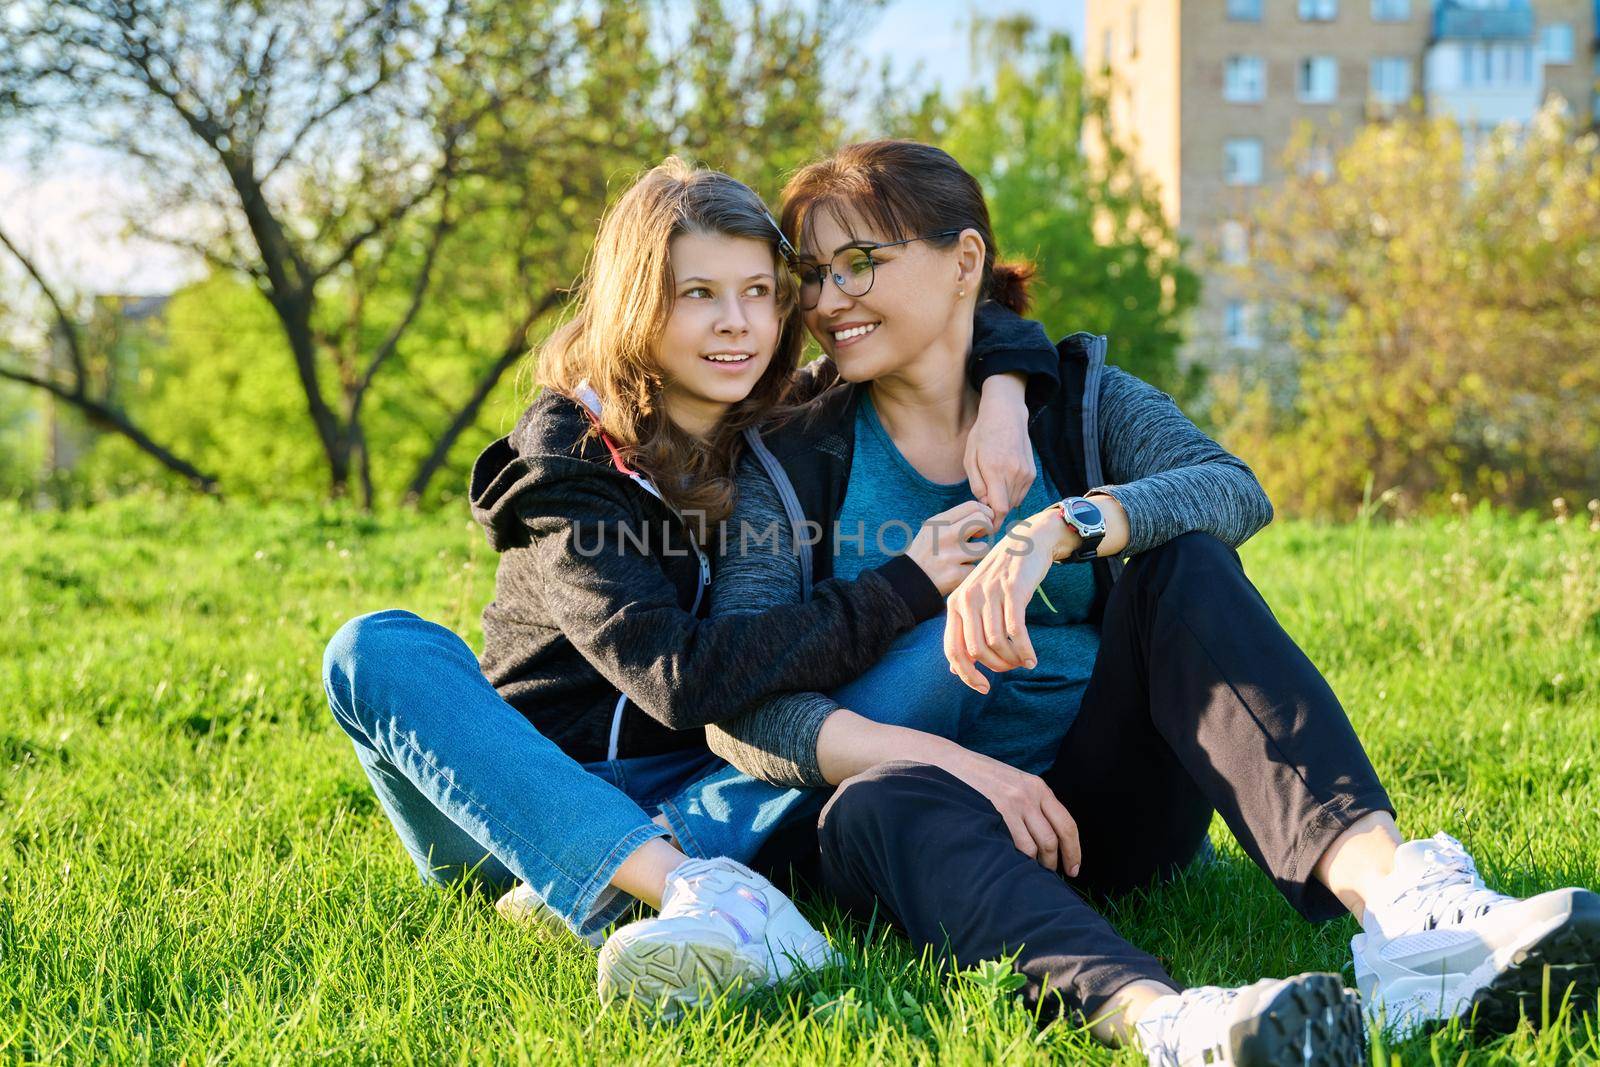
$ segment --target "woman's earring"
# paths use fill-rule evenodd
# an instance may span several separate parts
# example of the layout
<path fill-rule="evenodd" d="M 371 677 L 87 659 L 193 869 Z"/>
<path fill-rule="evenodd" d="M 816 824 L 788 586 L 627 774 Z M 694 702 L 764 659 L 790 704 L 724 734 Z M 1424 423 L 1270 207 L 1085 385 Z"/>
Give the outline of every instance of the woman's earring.
<path fill-rule="evenodd" d="M 958 297 L 964 297 L 965 293 L 965 289 L 958 289 Z"/>

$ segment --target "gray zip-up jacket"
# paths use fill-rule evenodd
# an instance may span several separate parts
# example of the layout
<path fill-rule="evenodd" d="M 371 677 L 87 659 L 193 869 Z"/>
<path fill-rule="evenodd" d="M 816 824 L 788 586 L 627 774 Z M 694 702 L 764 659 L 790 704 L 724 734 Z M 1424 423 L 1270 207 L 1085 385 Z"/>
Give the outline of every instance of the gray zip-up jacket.
<path fill-rule="evenodd" d="M 1131 533 L 1125 555 L 1135 555 L 1189 531 L 1204 531 L 1236 547 L 1272 520 L 1272 506 L 1250 468 L 1199 430 L 1166 394 L 1105 362 L 1106 338 L 1079 333 L 1061 343 L 1064 373 L 1070 359 L 1081 390 L 1064 388 L 1031 427 L 1035 444 L 1055 484 L 1067 493 L 1101 492 L 1116 498 L 1127 512 Z M 711 616 L 750 614 L 807 600 L 819 558 L 805 546 L 817 540 L 802 523 L 829 523 L 836 515 L 805 515 L 794 482 L 847 476 L 857 403 L 841 394 L 827 426 L 805 429 L 811 440 L 805 447 L 785 449 L 782 464 L 758 434 L 748 434 L 750 448 L 740 465 L 734 526 L 778 530 L 780 541 L 773 551 L 727 553 L 719 562 L 711 592 Z M 813 787 L 826 786 L 817 762 L 817 738 L 824 720 L 841 706 L 822 692 L 790 692 L 770 698 L 752 710 L 707 727 L 709 747 L 742 770 L 776 785 Z M 1109 560 L 1096 568 L 1106 586 L 1121 573 L 1121 561 Z M 843 501 L 842 487 L 834 486 L 828 498 Z M 816 551 L 830 551 L 826 537 Z"/>

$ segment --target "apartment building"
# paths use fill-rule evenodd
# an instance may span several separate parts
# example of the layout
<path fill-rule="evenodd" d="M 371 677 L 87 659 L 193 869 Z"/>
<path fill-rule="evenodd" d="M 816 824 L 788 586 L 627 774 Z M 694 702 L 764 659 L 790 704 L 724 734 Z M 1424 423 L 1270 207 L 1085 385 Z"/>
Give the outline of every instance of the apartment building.
<path fill-rule="evenodd" d="M 1428 113 L 1456 116 L 1470 142 L 1502 123 L 1529 119 L 1549 94 L 1560 94 L 1581 121 L 1595 122 L 1600 81 L 1600 0 L 1087 0 L 1085 68 L 1108 79 L 1112 132 L 1158 184 L 1166 216 L 1196 248 L 1206 285 L 1190 331 L 1190 356 L 1221 361 L 1248 357 L 1262 346 L 1260 312 L 1209 265 L 1246 262 L 1251 251 L 1244 220 L 1260 190 L 1281 177 L 1281 157 L 1296 128 L 1309 121 L 1316 131 L 1309 167 L 1329 166 L 1333 151 L 1362 123 L 1419 102 Z"/>

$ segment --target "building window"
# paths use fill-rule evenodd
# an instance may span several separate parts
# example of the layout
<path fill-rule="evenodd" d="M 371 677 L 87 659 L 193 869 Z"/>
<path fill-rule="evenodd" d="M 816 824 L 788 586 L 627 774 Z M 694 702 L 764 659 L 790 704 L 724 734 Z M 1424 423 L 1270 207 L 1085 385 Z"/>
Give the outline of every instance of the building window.
<path fill-rule="evenodd" d="M 1504 43 L 1492 44 L 1461 45 L 1459 51 L 1461 62 L 1460 83 L 1463 88 L 1498 88 L 1525 87 L 1533 84 L 1535 71 L 1533 48 L 1529 45 Z"/>
<path fill-rule="evenodd" d="M 1224 141 L 1224 179 L 1226 184 L 1236 186 L 1259 185 L 1262 179 L 1262 142 L 1255 138 L 1238 138 Z"/>
<path fill-rule="evenodd" d="M 1256 327 L 1256 309 L 1253 304 L 1240 300 L 1228 300 L 1224 310 L 1224 336 L 1228 344 L 1236 348 L 1255 349 L 1260 347 L 1261 340 Z"/>
<path fill-rule="evenodd" d="M 1129 17 L 1129 55 L 1132 59 L 1138 55 L 1139 47 L 1139 10 L 1137 6 L 1133 6 L 1130 10 Z"/>
<path fill-rule="evenodd" d="M 1298 6 L 1299 18 L 1304 21 L 1333 21 L 1337 18 L 1338 8 L 1338 0 L 1298 0 Z"/>
<path fill-rule="evenodd" d="M 1371 61 L 1369 92 L 1374 101 L 1386 104 L 1400 104 L 1409 100 L 1412 90 L 1412 62 L 1407 56 L 1395 57 L 1378 57 Z"/>
<path fill-rule="evenodd" d="M 1102 38 L 1102 68 L 1109 69 L 1113 59 L 1113 31 L 1108 28 L 1103 31 Z"/>
<path fill-rule="evenodd" d="M 1242 266 L 1248 264 L 1250 257 L 1248 229 L 1243 222 L 1236 220 L 1224 220 L 1219 229 L 1219 258 L 1225 266 Z"/>
<path fill-rule="evenodd" d="M 1261 21 L 1262 15 L 1262 0 L 1228 0 L 1227 7 L 1227 17 L 1232 20 L 1243 21 Z"/>
<path fill-rule="evenodd" d="M 1265 98 L 1265 61 L 1259 56 L 1234 56 L 1225 59 L 1223 94 L 1224 99 L 1230 102 L 1259 102 Z"/>
<path fill-rule="evenodd" d="M 1371 16 L 1374 21 L 1385 22 L 1402 22 L 1410 20 L 1410 0 L 1371 0 Z"/>
<path fill-rule="evenodd" d="M 1332 56 L 1313 56 L 1301 60 L 1298 69 L 1297 95 L 1303 103 L 1325 103 L 1333 101 L 1338 96 L 1338 61 Z"/>
<path fill-rule="evenodd" d="M 1566 64 L 1574 62 L 1574 32 L 1571 23 L 1552 23 L 1539 28 L 1539 49 L 1545 62 L 1550 63 Z"/>

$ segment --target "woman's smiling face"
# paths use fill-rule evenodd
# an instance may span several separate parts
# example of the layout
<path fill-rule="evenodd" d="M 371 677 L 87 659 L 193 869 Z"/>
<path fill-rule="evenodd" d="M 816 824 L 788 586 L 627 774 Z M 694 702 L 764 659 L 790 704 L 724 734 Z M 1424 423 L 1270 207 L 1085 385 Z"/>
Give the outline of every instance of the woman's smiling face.
<path fill-rule="evenodd" d="M 846 295 L 829 275 L 824 277 L 816 306 L 803 312 L 803 322 L 848 382 L 870 381 L 899 370 L 937 341 L 950 327 L 961 302 L 963 241 L 942 249 L 923 239 L 870 252 L 874 267 L 871 288 L 862 296 Z M 808 264 L 828 265 L 838 253 L 853 245 L 901 240 L 895 235 L 876 233 L 857 213 L 820 210 L 812 217 L 799 258 Z"/>

